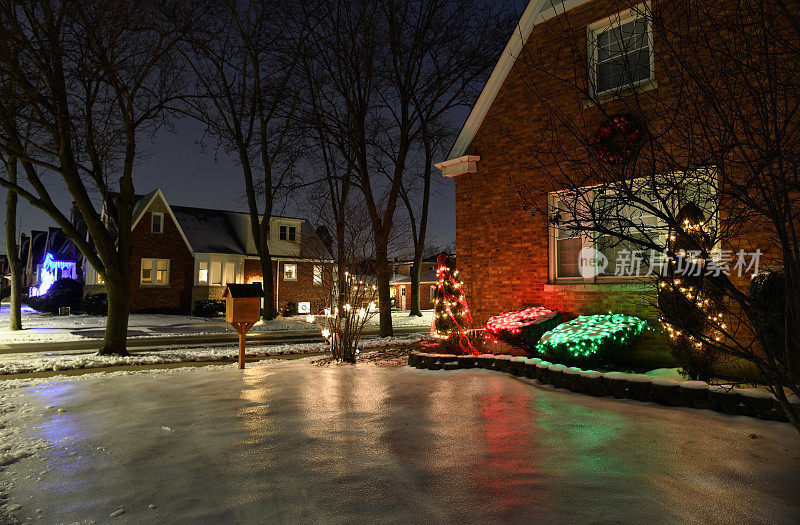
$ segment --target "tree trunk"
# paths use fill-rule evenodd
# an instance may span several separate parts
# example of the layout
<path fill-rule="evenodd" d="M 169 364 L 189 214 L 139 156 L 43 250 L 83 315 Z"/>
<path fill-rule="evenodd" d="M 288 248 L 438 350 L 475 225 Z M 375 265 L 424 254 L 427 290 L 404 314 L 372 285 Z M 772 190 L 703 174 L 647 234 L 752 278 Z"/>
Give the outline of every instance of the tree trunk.
<path fill-rule="evenodd" d="M 386 242 L 381 243 L 376 238 L 376 275 L 378 282 L 379 310 L 380 326 L 379 337 L 389 337 L 393 335 L 392 318 L 392 312 L 390 286 L 391 270 L 386 246 Z"/>
<path fill-rule="evenodd" d="M 21 301 L 21 266 L 16 238 L 17 234 L 16 225 L 18 196 L 16 192 L 8 190 L 6 205 L 6 237 L 7 257 L 9 265 L 11 279 L 10 284 L 10 298 L 9 329 L 13 331 L 22 330 Z M 17 184 L 17 164 L 15 159 L 9 159 L 7 169 L 10 183 Z"/>
<path fill-rule="evenodd" d="M 264 292 L 264 306 L 263 319 L 270 320 L 277 318 L 277 306 L 275 297 L 271 255 L 268 250 L 260 254 L 260 260 L 262 272 L 262 284 Z"/>
<path fill-rule="evenodd" d="M 410 271 L 411 284 L 410 297 L 411 302 L 409 316 L 416 316 L 421 317 L 422 315 L 420 304 L 421 297 L 420 296 L 420 284 L 421 266 L 415 255 L 415 259 L 412 265 Z"/>
<path fill-rule="evenodd" d="M 120 275 L 115 276 L 107 275 L 105 285 L 107 295 L 108 309 L 107 321 L 103 345 L 97 354 L 102 355 L 118 355 L 125 356 L 129 355 L 126 348 L 129 312 L 130 308 L 130 280 Z"/>

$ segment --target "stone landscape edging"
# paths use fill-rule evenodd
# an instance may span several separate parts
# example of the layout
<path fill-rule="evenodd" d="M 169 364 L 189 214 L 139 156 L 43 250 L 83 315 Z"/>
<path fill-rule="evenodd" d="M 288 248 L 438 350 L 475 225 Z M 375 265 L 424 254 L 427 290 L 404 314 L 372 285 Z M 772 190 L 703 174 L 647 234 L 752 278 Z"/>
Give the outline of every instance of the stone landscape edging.
<path fill-rule="evenodd" d="M 664 378 L 653 379 L 646 375 L 617 372 L 604 373 L 551 363 L 542 359 L 519 356 L 484 354 L 473 356 L 412 352 L 409 356 L 409 366 L 432 370 L 445 370 L 479 368 L 503 372 L 536 380 L 540 383 L 566 389 L 578 393 L 600 397 L 604 396 L 650 402 L 670 406 L 679 406 L 702 409 L 708 409 L 732 415 L 741 415 L 776 421 L 787 422 L 787 418 L 776 398 L 763 390 L 710 385 L 700 381 L 680 381 Z"/>

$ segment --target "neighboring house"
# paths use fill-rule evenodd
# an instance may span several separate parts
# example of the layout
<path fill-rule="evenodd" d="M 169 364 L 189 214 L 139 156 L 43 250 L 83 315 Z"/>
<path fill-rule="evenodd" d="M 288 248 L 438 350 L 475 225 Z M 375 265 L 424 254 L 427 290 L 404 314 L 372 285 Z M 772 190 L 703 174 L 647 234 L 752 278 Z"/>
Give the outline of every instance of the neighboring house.
<path fill-rule="evenodd" d="M 249 213 L 170 205 L 161 190 L 157 189 L 147 195 L 137 196 L 132 229 L 133 250 L 131 312 L 191 313 L 197 300 L 221 299 L 227 283 L 262 283 L 263 279 L 250 224 Z M 289 217 L 271 217 L 268 243 L 273 263 L 273 279 L 276 303 L 280 313 L 288 303 L 308 303 L 313 312 L 322 308 L 329 287 L 323 286 L 323 279 L 331 275 L 333 267 L 331 257 L 307 220 Z M 85 293 L 97 293 L 103 290 L 102 278 L 90 266 L 87 270 Z"/>
<path fill-rule="evenodd" d="M 78 280 L 82 278 L 80 264 L 82 257 L 73 244 L 60 228 L 51 227 L 46 231 L 32 231 L 30 238 L 22 235 L 20 245 L 24 271 L 23 284 L 23 289 L 27 288 L 28 295 L 32 297 L 45 294 L 56 280 L 63 278 Z"/>
<path fill-rule="evenodd" d="M 570 316 L 613 312 L 640 316 L 659 327 L 652 286 L 641 280 L 615 276 L 613 271 L 586 279 L 577 273 L 578 253 L 591 240 L 559 231 L 557 219 L 541 211 L 523 208 L 514 182 L 542 190 L 533 193 L 542 210 L 552 209 L 560 188 L 553 188 L 545 171 L 529 167 L 525 162 L 537 140 L 557 140 L 549 126 L 547 110 L 525 86 L 530 84 L 555 85 L 543 71 L 561 67 L 571 71 L 571 57 L 564 57 L 556 50 L 547 53 L 547 48 L 571 38 L 591 55 L 597 42 L 609 36 L 611 20 L 618 26 L 631 23 L 649 33 L 642 48 L 635 51 L 648 59 L 649 66 L 637 71 L 637 90 L 654 97 L 666 96 L 667 82 L 659 74 L 659 39 L 653 39 L 651 25 L 631 11 L 616 12 L 622 3 L 603 0 L 532 0 L 466 121 L 446 161 L 436 164 L 445 177 L 454 178 L 456 197 L 456 233 L 459 256 L 458 264 L 474 319 L 479 326 L 492 315 L 537 304 Z M 576 121 L 583 111 L 596 115 L 596 121 L 586 124 L 596 129 L 607 117 L 621 111 L 614 95 L 614 83 L 624 75 L 601 76 L 602 60 L 587 60 L 586 71 L 578 71 L 583 83 L 595 86 L 603 108 L 588 106 L 574 90 L 564 89 L 549 102 L 575 114 Z M 650 332 L 639 346 L 646 346 L 644 358 L 661 363 L 668 359 L 666 340 L 660 333 Z M 531 144 L 521 143 L 517 136 L 527 137 Z M 626 61 L 625 56 L 608 59 Z M 610 94 L 602 97 L 601 90 Z"/>
<path fill-rule="evenodd" d="M 436 291 L 438 284 L 437 272 L 438 268 L 437 258 L 441 254 L 436 254 L 424 258 L 421 264 L 421 270 L 419 286 L 420 310 L 434 309 Z M 396 298 L 394 306 L 401 310 L 410 310 L 410 288 L 411 284 L 410 271 L 413 261 L 395 262 L 395 275 L 391 281 L 392 289 L 392 297 Z"/>
<path fill-rule="evenodd" d="M 437 269 L 421 272 L 419 287 L 420 309 L 424 310 L 433 309 L 435 302 L 435 295 L 438 283 L 437 274 Z M 395 307 L 401 310 L 410 310 L 410 296 L 411 280 L 410 276 L 404 276 L 392 283 L 393 287 L 396 291 L 395 296 L 396 298 Z"/>

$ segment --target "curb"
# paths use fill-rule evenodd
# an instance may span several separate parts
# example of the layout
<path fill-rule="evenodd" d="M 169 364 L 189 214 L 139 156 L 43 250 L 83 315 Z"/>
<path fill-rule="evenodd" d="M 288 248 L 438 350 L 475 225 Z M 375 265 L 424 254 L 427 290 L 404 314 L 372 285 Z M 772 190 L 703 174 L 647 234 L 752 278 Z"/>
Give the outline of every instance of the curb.
<path fill-rule="evenodd" d="M 645 375 L 616 372 L 602 373 L 553 363 L 537 358 L 516 357 L 505 355 L 483 354 L 475 356 L 413 352 L 409 356 L 408 364 L 413 367 L 432 370 L 446 370 L 480 368 L 502 372 L 537 380 L 539 383 L 551 385 L 578 393 L 599 397 L 610 396 L 620 399 L 630 399 L 655 403 L 667 406 L 678 406 L 701 409 L 708 409 L 731 415 L 741 415 L 774 421 L 789 422 L 775 397 L 762 390 L 715 386 L 699 381 L 679 381 L 663 378 L 653 379 Z"/>

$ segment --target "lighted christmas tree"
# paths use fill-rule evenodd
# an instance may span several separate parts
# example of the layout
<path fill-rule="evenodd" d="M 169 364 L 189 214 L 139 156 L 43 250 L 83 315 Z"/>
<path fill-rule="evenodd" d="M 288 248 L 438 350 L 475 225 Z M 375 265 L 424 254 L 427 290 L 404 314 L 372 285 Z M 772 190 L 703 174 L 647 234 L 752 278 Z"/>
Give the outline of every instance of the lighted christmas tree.
<path fill-rule="evenodd" d="M 438 268 L 437 273 L 438 283 L 434 308 L 434 317 L 431 329 L 431 335 L 439 340 L 440 348 L 448 353 L 469 354 L 477 355 L 478 351 L 474 347 L 469 338 L 469 333 L 472 323 L 472 317 L 462 288 L 463 284 L 458 277 L 458 270 L 454 268 L 454 261 L 445 254 L 440 254 L 437 259 Z"/>

